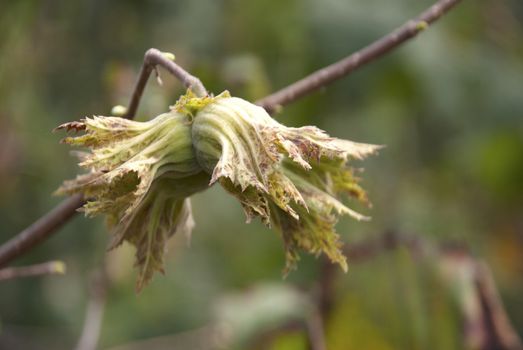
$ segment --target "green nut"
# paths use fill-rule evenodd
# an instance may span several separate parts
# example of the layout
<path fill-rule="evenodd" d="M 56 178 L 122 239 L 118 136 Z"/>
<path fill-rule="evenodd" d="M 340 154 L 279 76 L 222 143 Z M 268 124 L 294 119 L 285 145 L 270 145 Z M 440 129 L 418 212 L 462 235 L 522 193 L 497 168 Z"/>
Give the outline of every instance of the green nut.
<path fill-rule="evenodd" d="M 192 132 L 193 143 L 198 161 L 204 170 L 212 174 L 211 184 L 218 181 L 226 190 L 240 201 L 249 222 L 253 217 L 260 217 L 262 222 L 279 230 L 284 241 L 287 260 L 285 274 L 295 267 L 298 257 L 298 250 L 304 250 L 314 254 L 325 253 L 331 260 L 347 270 L 346 260 L 340 250 L 341 244 L 334 228 L 339 215 L 348 215 L 358 220 L 369 219 L 341 203 L 340 196 L 345 194 L 366 202 L 365 192 L 358 186 L 348 162 L 350 158 L 361 159 L 377 151 L 377 146 L 333 138 L 316 127 L 289 128 L 277 122 L 262 108 L 240 98 L 230 97 L 226 94 L 215 97 L 213 102 L 205 105 L 194 117 Z"/>
<path fill-rule="evenodd" d="M 90 152 L 82 155 L 80 165 L 91 172 L 64 183 L 57 192 L 61 194 L 82 193 L 88 200 L 83 210 L 87 216 L 105 214 L 113 234 L 111 249 L 126 240 L 136 247 L 136 264 L 140 270 L 136 289 L 140 289 L 152 278 L 154 271 L 163 271 L 163 257 L 167 239 L 177 232 L 189 235 L 194 225 L 192 218 L 189 196 L 218 182 L 226 191 L 238 199 L 244 210 L 248 222 L 257 216 L 268 226 L 276 228 L 283 239 L 287 262 L 284 274 L 295 268 L 301 250 L 317 255 L 323 253 L 347 271 L 347 262 L 341 251 L 341 242 L 334 228 L 339 216 L 348 215 L 358 220 L 369 219 L 341 203 L 345 195 L 367 203 L 365 192 L 358 184 L 349 163 L 353 159 L 361 159 L 377 151 L 379 146 L 357 143 L 331 137 L 321 130 L 312 126 L 289 128 L 277 122 L 262 108 L 228 93 L 200 98 L 188 91 L 169 111 L 147 122 L 137 122 L 115 117 L 95 117 L 61 125 L 59 129 L 86 130 L 82 136 L 64 138 L 65 143 L 89 148 Z"/>
<path fill-rule="evenodd" d="M 81 155 L 80 166 L 90 170 L 88 174 L 80 175 L 75 179 L 66 182 L 57 190 L 58 194 L 82 193 L 87 198 L 87 202 L 82 209 L 88 217 L 105 213 L 109 227 L 113 230 L 112 248 L 118 246 L 125 240 L 136 246 L 137 265 L 140 270 L 137 286 L 138 291 L 151 278 L 154 271 L 162 271 L 164 250 L 167 239 L 177 232 L 189 234 L 194 224 L 191 213 L 189 196 L 208 187 L 209 177 L 200 167 L 194 155 L 191 137 L 190 117 L 177 112 L 171 111 L 146 122 L 138 122 L 116 117 L 99 117 L 87 118 L 81 121 L 62 125 L 59 129 L 85 129 L 85 135 L 64 138 L 63 142 L 73 145 L 88 147 L 91 153 Z"/>

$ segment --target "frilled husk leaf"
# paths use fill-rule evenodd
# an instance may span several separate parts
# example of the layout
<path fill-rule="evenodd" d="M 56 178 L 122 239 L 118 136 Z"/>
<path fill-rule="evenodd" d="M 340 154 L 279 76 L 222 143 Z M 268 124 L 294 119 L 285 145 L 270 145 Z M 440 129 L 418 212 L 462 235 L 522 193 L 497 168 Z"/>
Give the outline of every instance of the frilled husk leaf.
<path fill-rule="evenodd" d="M 113 232 L 111 248 L 127 241 L 136 247 L 136 264 L 139 268 L 138 289 L 150 280 L 155 271 L 163 271 L 163 256 L 167 239 L 176 232 L 190 234 L 193 223 L 188 196 L 217 182 L 240 201 L 248 221 L 258 216 L 268 226 L 274 226 L 281 234 L 286 252 L 285 274 L 295 267 L 300 249 L 316 255 L 323 253 L 346 270 L 347 264 L 341 249 L 341 243 L 334 227 L 341 215 L 348 215 L 359 220 L 368 219 L 342 204 L 343 197 L 351 197 L 367 204 L 367 198 L 349 164 L 350 159 L 361 159 L 375 152 L 380 147 L 330 137 L 324 131 L 312 126 L 296 128 L 285 127 L 274 120 L 261 108 L 241 99 L 231 97 L 227 91 L 217 96 L 197 97 L 190 92 L 181 97 L 169 113 L 163 114 L 148 122 L 142 123 L 114 117 L 96 117 L 62 125 L 61 129 L 85 130 L 85 135 L 65 138 L 63 142 L 90 148 L 90 153 L 80 154 L 81 165 L 91 171 L 65 183 L 57 192 L 66 194 L 81 193 L 89 200 L 82 210 L 88 215 L 105 214 Z"/>
<path fill-rule="evenodd" d="M 126 240 L 136 247 L 136 264 L 140 270 L 137 285 L 138 290 L 149 281 L 155 271 L 163 271 L 163 257 L 167 238 L 177 232 L 189 234 L 194 226 L 188 196 L 207 187 L 209 176 L 202 171 L 195 158 L 192 146 L 190 118 L 183 114 L 175 112 L 163 114 L 148 122 L 137 122 L 115 117 L 95 117 L 60 126 L 59 129 L 85 129 L 85 134 L 77 137 L 66 137 L 63 142 L 74 145 L 89 147 L 91 153 L 81 155 L 81 166 L 90 170 L 90 173 L 78 176 L 75 180 L 67 181 L 56 192 L 62 194 L 82 193 L 87 198 L 87 202 L 82 209 L 87 216 L 106 214 L 108 224 L 112 229 L 113 237 L 110 248 L 114 248 Z"/>
<path fill-rule="evenodd" d="M 360 214 L 344 205 L 340 200 L 344 193 L 367 204 L 366 194 L 356 182 L 350 168 L 346 167 L 345 161 L 338 159 L 321 158 L 319 162 L 313 164 L 311 169 L 306 170 L 288 160 L 282 162 L 283 172 L 291 179 L 302 195 L 307 207 L 296 207 L 299 216 L 299 220 L 276 208 L 271 211 L 272 224 L 281 232 L 286 252 L 286 266 L 284 270 L 285 274 L 294 269 L 299 258 L 298 248 L 316 255 L 324 252 L 332 262 L 338 263 L 345 272 L 348 266 L 345 257 L 341 251 L 342 244 L 334 228 L 340 215 L 348 215 L 358 220 L 368 220 L 369 218 Z"/>
<path fill-rule="evenodd" d="M 285 127 L 274 120 L 261 108 L 241 99 L 225 95 L 202 108 L 194 117 L 192 135 L 198 161 L 205 170 L 212 173 L 211 184 L 217 181 L 230 193 L 240 200 L 248 221 L 257 216 L 267 225 L 272 225 L 280 231 L 285 245 L 287 261 L 285 272 L 293 268 L 298 258 L 299 249 L 318 255 L 321 251 L 345 270 L 347 266 L 345 258 L 340 250 L 341 244 L 334 228 L 339 216 L 347 214 L 359 220 L 367 218 L 343 205 L 340 196 L 344 193 L 366 203 L 366 196 L 347 164 L 350 158 L 361 159 L 374 152 L 380 147 L 330 137 L 324 131 L 312 126 L 297 128 Z"/>

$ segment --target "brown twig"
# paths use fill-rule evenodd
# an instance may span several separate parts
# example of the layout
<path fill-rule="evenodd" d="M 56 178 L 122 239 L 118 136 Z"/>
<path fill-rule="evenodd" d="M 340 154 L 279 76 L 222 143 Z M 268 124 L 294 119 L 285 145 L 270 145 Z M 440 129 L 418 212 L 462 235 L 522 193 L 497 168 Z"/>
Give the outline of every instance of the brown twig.
<path fill-rule="evenodd" d="M 65 264 L 61 261 L 52 261 L 49 262 L 27 266 L 19 267 L 13 267 L 2 269 L 0 271 L 0 281 L 10 280 L 15 278 L 37 276 L 43 275 L 58 274 L 65 274 Z"/>
<path fill-rule="evenodd" d="M 215 326 L 205 326 L 200 328 L 185 331 L 178 333 L 167 335 L 153 337 L 153 338 L 134 340 L 128 343 L 122 344 L 107 348 L 107 350 L 132 350 L 155 349 L 197 349 L 201 350 L 208 349 L 222 349 L 223 347 L 221 343 L 215 339 Z"/>
<path fill-rule="evenodd" d="M 491 271 L 487 264 L 481 261 L 475 261 L 476 272 L 475 276 L 476 288 L 479 300 L 483 310 L 484 330 L 485 337 L 481 349 L 492 349 L 523 350 L 523 344 L 519 336 L 512 325 L 507 315 L 497 288 Z"/>
<path fill-rule="evenodd" d="M 141 98 L 150 75 L 157 65 L 164 68 L 183 83 L 185 87 L 192 90 L 197 95 L 201 97 L 206 95 L 207 91 L 201 81 L 196 77 L 192 75 L 174 62 L 163 53 L 157 49 L 151 48 L 145 53 L 143 62 L 131 99 L 128 109 L 124 117 L 129 118 L 133 118 L 137 110 Z"/>
<path fill-rule="evenodd" d="M 347 258 L 350 265 L 365 262 L 385 252 L 391 251 L 401 247 L 406 248 L 412 256 L 418 257 L 424 254 L 425 246 L 416 236 L 399 234 L 392 231 L 388 231 L 377 237 L 345 246 L 343 253 Z M 338 267 L 327 258 L 322 255 L 321 260 L 320 272 L 315 293 L 316 301 L 319 311 L 322 320 L 328 320 L 335 302 L 334 298 L 335 282 L 339 272 Z"/>
<path fill-rule="evenodd" d="M 346 76 L 358 68 L 382 56 L 401 45 L 401 44 L 414 37 L 447 12 L 462 0 L 440 0 L 421 14 L 415 19 L 409 21 L 392 32 L 386 35 L 364 48 L 337 62 L 321 69 L 298 81 L 258 101 L 257 104 L 261 106 L 271 113 L 278 109 L 278 107 L 288 104 L 306 95 L 311 93 L 332 82 Z"/>
<path fill-rule="evenodd" d="M 83 328 L 75 350 L 97 350 L 101 327 L 103 322 L 103 318 L 109 285 L 109 279 L 107 275 L 105 261 L 99 270 L 96 270 L 91 277 L 89 288 L 89 299 L 86 311 Z"/>
<path fill-rule="evenodd" d="M 280 106 L 285 105 L 334 81 L 350 73 L 368 63 L 382 56 L 419 33 L 449 10 L 461 0 L 440 0 L 415 19 L 408 22 L 393 32 L 385 36 L 359 51 L 292 84 L 256 102 L 270 112 L 275 111 Z M 71 199 L 64 201 L 58 206 L 21 233 L 10 240 L 0 247 L 0 267 L 4 265 L 31 248 L 49 236 L 71 217 L 83 202 L 77 197 L 75 202 Z M 198 95 L 205 95 L 206 91 L 199 79 L 191 75 L 173 62 L 158 50 L 151 49 L 146 52 L 143 65 L 133 92 L 128 110 L 124 116 L 128 118 L 133 118 L 135 114 L 147 81 L 156 64 L 160 65 L 183 82 L 186 87 L 191 88 Z M 53 225 L 43 225 L 49 221 Z M 77 204 L 76 208 L 71 204 Z"/>
<path fill-rule="evenodd" d="M 321 315 L 319 310 L 316 310 L 307 318 L 305 327 L 306 333 L 308 350 L 325 350 L 327 349 L 326 345 L 324 327 L 324 321 Z"/>
<path fill-rule="evenodd" d="M 34 247 L 47 238 L 67 221 L 76 213 L 76 209 L 83 205 L 83 197 L 80 195 L 75 195 L 64 200 L 51 211 L 32 224 L 16 236 L 0 246 L 0 267 L 2 267 L 15 258 Z"/>
<path fill-rule="evenodd" d="M 511 323 L 505 310 L 490 269 L 484 261 L 473 257 L 464 249 L 447 249 L 441 250 L 437 261 L 443 276 L 452 287 L 463 316 L 463 328 L 464 344 L 466 348 L 482 350 L 498 349 L 503 350 L 523 350 L 522 342 Z"/>
<path fill-rule="evenodd" d="M 82 195 L 78 194 L 64 200 L 51 211 L 46 214 L 23 231 L 0 246 L 0 267 L 4 266 L 12 260 L 37 245 L 51 235 L 77 213 L 77 209 L 81 207 L 85 202 Z M 207 93 L 201 81 L 176 64 L 163 53 L 156 49 L 151 48 L 145 54 L 141 70 L 132 95 L 129 107 L 123 117 L 130 119 L 134 118 L 147 81 L 152 71 L 159 65 L 163 67 L 182 82 L 186 88 L 192 89 L 194 93 L 199 96 L 203 96 Z"/>
<path fill-rule="evenodd" d="M 418 235 L 399 234 L 394 232 L 387 232 L 377 238 L 346 246 L 344 252 L 350 263 L 363 263 L 380 254 L 400 248 L 405 248 L 414 259 L 430 259 L 440 268 L 442 275 L 452 287 L 461 287 L 457 293 L 458 303 L 462 310 L 464 329 L 464 342 L 467 347 L 476 349 L 523 350 L 523 346 L 521 340 L 510 322 L 498 292 L 490 270 L 484 262 L 472 256 L 466 248 L 460 245 L 452 244 L 436 245 Z M 320 291 L 317 302 L 323 321 L 329 318 L 330 310 L 329 306 L 335 303 L 332 282 L 337 274 L 338 269 L 332 263 L 325 261 L 319 280 Z"/>

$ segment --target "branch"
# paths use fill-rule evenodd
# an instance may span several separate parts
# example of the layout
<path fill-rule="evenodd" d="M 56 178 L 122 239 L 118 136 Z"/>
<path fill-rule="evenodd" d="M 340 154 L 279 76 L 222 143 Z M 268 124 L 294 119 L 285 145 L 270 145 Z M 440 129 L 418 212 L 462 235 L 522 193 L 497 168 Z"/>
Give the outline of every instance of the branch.
<path fill-rule="evenodd" d="M 146 339 L 140 339 L 132 340 L 131 342 L 110 347 L 106 350 L 130 350 L 153 349 L 222 349 L 223 347 L 221 336 L 216 336 L 216 329 L 212 326 L 204 326 L 196 329 L 188 330 L 173 334 L 157 336 Z"/>
<path fill-rule="evenodd" d="M 401 234 L 391 231 L 387 231 L 375 238 L 371 238 L 364 241 L 344 246 L 343 252 L 350 264 L 363 263 L 387 252 L 392 251 L 401 247 L 406 248 L 412 257 L 418 258 L 426 255 L 431 248 L 427 246 L 427 242 L 423 241 L 415 235 L 409 235 Z M 322 256 L 321 261 L 321 268 L 317 286 L 317 304 L 322 320 L 328 319 L 335 303 L 335 282 L 339 272 L 335 265 L 326 257 Z"/>
<path fill-rule="evenodd" d="M 75 195 L 64 200 L 51 211 L 46 214 L 23 231 L 0 246 L 0 267 L 4 266 L 12 260 L 31 249 L 50 236 L 77 213 L 76 209 L 80 208 L 85 202 L 82 195 Z M 191 89 L 199 96 L 205 96 L 207 93 L 205 88 L 199 79 L 193 76 L 171 60 L 163 53 L 156 49 L 152 48 L 147 51 L 130 101 L 129 107 L 123 117 L 129 119 L 134 118 L 147 81 L 152 71 L 155 70 L 157 65 L 164 67 L 167 71 L 180 80 L 186 88 Z"/>
<path fill-rule="evenodd" d="M 143 65 L 142 66 L 131 99 L 128 110 L 124 116 L 126 118 L 133 118 L 136 112 L 147 82 L 152 71 L 155 70 L 157 65 L 161 66 L 182 82 L 187 89 L 191 89 L 194 93 L 200 97 L 207 95 L 207 91 L 200 80 L 186 71 L 181 67 L 172 61 L 167 55 L 156 49 L 152 48 L 145 53 Z"/>
<path fill-rule="evenodd" d="M 382 254 L 402 247 L 406 249 L 414 259 L 429 259 L 438 267 L 447 283 L 452 290 L 457 291 L 458 304 L 461 308 L 464 323 L 463 332 L 464 341 L 468 348 L 484 350 L 490 349 L 511 350 L 523 350 L 522 342 L 510 321 L 507 315 L 490 270 L 484 262 L 471 255 L 466 248 L 455 244 L 442 244 L 438 245 L 417 235 L 400 234 L 392 232 L 387 232 L 379 237 L 347 246 L 344 251 L 350 263 L 362 263 Z M 338 272 L 336 266 L 324 259 L 318 283 L 320 289 L 317 302 L 323 320 L 328 319 L 335 300 L 334 290 L 332 283 Z"/>
<path fill-rule="evenodd" d="M 101 330 L 109 286 L 109 279 L 107 275 L 105 261 L 101 268 L 93 273 L 90 280 L 89 291 L 89 299 L 86 311 L 83 328 L 78 342 L 76 345 L 75 350 L 96 350 L 100 335 L 100 330 Z"/>
<path fill-rule="evenodd" d="M 440 0 L 415 19 L 408 22 L 401 27 L 359 51 L 292 84 L 287 87 L 255 102 L 271 113 L 279 107 L 290 103 L 340 78 L 345 76 L 364 65 L 384 55 L 393 49 L 416 35 L 448 11 L 461 0 Z M 73 207 L 73 199 L 65 200 L 58 206 L 21 233 L 0 247 L 0 267 L 27 251 L 49 236 L 70 218 L 83 203 L 80 198 L 76 198 L 77 207 Z M 187 88 L 191 88 L 198 95 L 203 97 L 207 92 L 199 79 L 191 75 L 156 49 L 149 49 L 145 55 L 144 62 L 132 95 L 129 107 L 124 117 L 133 118 L 136 112 L 146 84 L 151 72 L 155 69 L 155 65 L 160 65 L 176 77 L 180 79 Z M 40 222 L 53 222 L 53 225 L 41 225 Z"/>
<path fill-rule="evenodd" d="M 443 253 L 440 258 L 440 270 L 454 289 L 463 317 L 463 334 L 466 347 L 471 349 L 486 350 L 494 349 L 507 350 L 523 350 L 522 342 L 511 323 L 505 310 L 490 269 L 486 263 L 469 255 L 466 251 L 454 249 Z"/>
<path fill-rule="evenodd" d="M 308 350 L 327 350 L 325 338 L 324 323 L 319 310 L 315 310 L 308 318 L 307 317 L 305 331 L 306 329 L 307 342 Z"/>
<path fill-rule="evenodd" d="M 49 262 L 21 267 L 13 267 L 2 269 L 0 269 L 0 281 L 3 281 L 16 278 L 36 276 L 54 274 L 65 274 L 65 264 L 61 261 L 53 261 Z"/>
<path fill-rule="evenodd" d="M 15 258 L 29 250 L 50 236 L 76 213 L 76 209 L 83 205 L 84 201 L 82 195 L 75 195 L 64 200 L 50 212 L 42 217 L 20 233 L 5 243 L 0 248 L 0 267 L 2 267 Z"/>
<path fill-rule="evenodd" d="M 409 21 L 400 27 L 364 48 L 337 62 L 321 69 L 298 81 L 258 101 L 257 104 L 263 107 L 270 113 L 274 112 L 281 106 L 286 105 L 298 99 L 319 89 L 324 86 L 350 74 L 358 68 L 386 54 L 421 32 L 462 0 L 440 0 L 422 13 L 415 19 Z"/>

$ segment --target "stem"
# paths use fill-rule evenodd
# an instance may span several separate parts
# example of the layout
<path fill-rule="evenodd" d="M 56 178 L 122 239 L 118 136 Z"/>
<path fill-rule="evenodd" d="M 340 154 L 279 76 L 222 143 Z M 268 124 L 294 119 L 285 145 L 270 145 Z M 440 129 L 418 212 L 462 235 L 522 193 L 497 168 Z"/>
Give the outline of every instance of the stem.
<path fill-rule="evenodd" d="M 306 332 L 308 350 L 327 350 L 325 338 L 324 323 L 320 314 L 319 310 L 315 310 L 308 318 L 306 322 L 305 328 Z"/>
<path fill-rule="evenodd" d="M 416 19 L 410 20 L 400 27 L 364 48 L 337 62 L 321 69 L 298 81 L 256 102 L 270 113 L 274 112 L 280 107 L 288 104 L 319 89 L 324 86 L 350 74 L 358 68 L 382 56 L 396 48 L 408 40 L 414 37 L 447 12 L 462 0 L 440 0 L 417 17 Z"/>
<path fill-rule="evenodd" d="M 379 255 L 401 248 L 406 249 L 414 261 L 421 260 L 429 260 L 438 268 L 444 281 L 450 289 L 457 290 L 456 297 L 464 319 L 463 336 L 467 348 L 471 348 L 483 350 L 492 349 L 506 349 L 523 350 L 523 344 L 514 327 L 511 323 L 503 304 L 490 270 L 486 263 L 476 258 L 464 247 L 450 243 L 436 245 L 419 234 L 413 235 L 390 232 L 386 232 L 377 238 L 352 244 L 344 249 L 344 254 L 348 257 L 349 263 L 364 263 Z M 329 309 L 322 306 L 331 305 L 335 303 L 335 297 L 334 290 L 330 284 L 338 270 L 332 263 L 326 262 L 324 268 L 318 278 L 318 282 L 320 289 L 320 297 L 318 301 L 318 307 L 321 313 L 321 317 L 324 321 L 329 318 Z"/>
<path fill-rule="evenodd" d="M 82 195 L 75 195 L 64 200 L 51 211 L 39 219 L 20 233 L 2 245 L 0 247 L 0 267 L 4 266 L 9 262 L 20 255 L 31 249 L 50 236 L 59 228 L 64 224 L 76 213 L 76 209 L 82 206 L 84 202 Z"/>
<path fill-rule="evenodd" d="M 132 119 L 135 115 L 149 77 L 151 73 L 157 65 L 161 66 L 182 82 L 187 89 L 191 89 L 197 96 L 202 97 L 207 95 L 207 91 L 200 80 L 196 77 L 192 75 L 181 67 L 168 58 L 159 50 L 152 48 L 145 53 L 143 62 L 131 99 L 128 110 L 124 117 Z"/>
<path fill-rule="evenodd" d="M 78 194 L 64 200 L 51 211 L 43 216 L 23 231 L 0 246 L 0 267 L 4 266 L 12 260 L 28 251 L 50 236 L 77 213 L 76 209 L 80 208 L 85 202 L 82 195 Z M 192 89 L 195 94 L 201 97 L 206 95 L 207 91 L 199 79 L 193 76 L 181 67 L 168 58 L 159 50 L 152 48 L 145 53 L 144 60 L 131 99 L 128 110 L 123 117 L 129 119 L 134 118 L 148 79 L 152 71 L 159 65 L 163 67 L 170 73 L 181 81 L 187 89 Z"/>
<path fill-rule="evenodd" d="M 416 18 L 408 22 L 393 32 L 385 36 L 359 51 L 296 82 L 256 102 L 270 112 L 274 112 L 279 107 L 290 103 L 338 79 L 347 75 L 366 64 L 384 55 L 401 44 L 415 36 L 462 0 L 440 0 Z M 84 203 L 81 197 L 74 196 L 64 201 L 25 230 L 7 242 L 0 246 L 0 267 L 29 250 L 49 236 L 63 224 L 72 217 L 76 209 Z M 164 67 L 167 71 L 179 79 L 187 88 L 191 88 L 197 96 L 205 96 L 207 92 L 200 80 L 189 73 L 166 57 L 158 49 L 149 49 L 145 55 L 143 64 L 133 92 L 128 110 L 124 117 L 131 119 L 134 117 L 147 82 L 150 75 L 157 65 Z"/>
<path fill-rule="evenodd" d="M 65 274 L 65 264 L 61 261 L 52 261 L 49 262 L 27 266 L 19 267 L 13 267 L 2 269 L 0 271 L 0 281 L 3 281 L 23 277 L 27 277 L 44 275 L 55 274 Z"/>
<path fill-rule="evenodd" d="M 100 332 L 101 330 L 109 286 L 109 281 L 106 269 L 106 263 L 103 262 L 102 267 L 93 273 L 90 280 L 89 291 L 89 299 L 86 311 L 83 328 L 75 350 L 96 350 L 100 336 Z"/>

